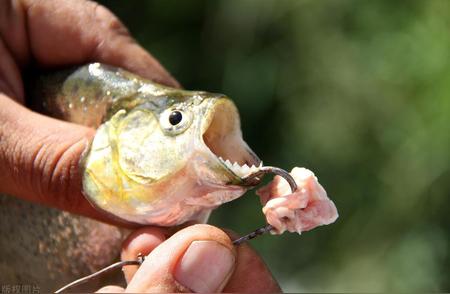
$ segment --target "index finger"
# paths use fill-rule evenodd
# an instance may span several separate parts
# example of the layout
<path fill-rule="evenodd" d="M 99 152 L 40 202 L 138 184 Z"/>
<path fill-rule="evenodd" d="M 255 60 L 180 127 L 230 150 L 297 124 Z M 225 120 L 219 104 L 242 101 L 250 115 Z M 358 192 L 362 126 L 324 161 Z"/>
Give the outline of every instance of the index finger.
<path fill-rule="evenodd" d="M 154 57 L 136 43 L 122 23 L 106 8 L 92 1 L 76 1 L 72 0 L 56 1 L 22 0 L 19 5 L 9 4 L 2 4 L 7 6 L 6 19 L 2 20 L 1 32 L 4 39 L 12 50 L 17 61 L 23 65 L 32 59 L 41 67 L 47 68 L 91 62 L 95 61 L 122 67 L 151 80 L 171 86 L 180 86 Z M 9 30 L 10 25 L 17 27 L 24 27 L 24 29 Z M 5 2 L 15 3 L 13 0 Z M 19 19 L 22 23 L 17 23 Z"/>

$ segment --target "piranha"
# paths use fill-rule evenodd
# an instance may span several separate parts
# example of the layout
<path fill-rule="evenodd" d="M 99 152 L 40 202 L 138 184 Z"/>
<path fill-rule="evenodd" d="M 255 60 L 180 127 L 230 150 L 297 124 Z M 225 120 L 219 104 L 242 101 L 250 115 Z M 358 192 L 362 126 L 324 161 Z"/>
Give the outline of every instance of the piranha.
<path fill-rule="evenodd" d="M 39 91 L 41 96 L 46 98 L 43 110 L 61 119 L 97 128 L 96 135 L 81 163 L 83 174 L 83 192 L 94 206 L 125 221 L 147 225 L 170 226 L 179 225 L 189 221 L 205 222 L 213 208 L 237 198 L 258 182 L 245 180 L 247 176 L 256 172 L 262 167 L 262 162 L 243 140 L 238 111 L 233 102 L 226 95 L 169 88 L 141 78 L 127 71 L 98 63 L 92 63 L 57 77 L 49 76 L 41 78 Z M 94 104 L 96 107 L 86 107 L 86 103 Z"/>

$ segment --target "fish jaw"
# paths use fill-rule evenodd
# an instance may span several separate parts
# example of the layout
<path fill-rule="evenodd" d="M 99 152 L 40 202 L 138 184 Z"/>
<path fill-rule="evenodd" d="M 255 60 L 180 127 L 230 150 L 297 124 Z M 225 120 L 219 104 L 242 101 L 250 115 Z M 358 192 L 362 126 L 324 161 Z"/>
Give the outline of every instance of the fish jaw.
<path fill-rule="evenodd" d="M 243 139 L 240 124 L 239 114 L 233 102 L 225 96 L 206 99 L 202 103 L 200 112 L 202 119 L 197 122 L 200 132 L 194 147 L 195 151 L 191 156 L 187 169 L 189 177 L 196 182 L 195 193 L 191 193 L 189 197 L 185 197 L 183 203 L 188 207 L 195 207 L 199 209 L 213 209 L 222 204 L 233 200 L 241 196 L 250 188 L 258 184 L 259 180 L 248 181 L 249 175 L 257 173 L 263 165 L 261 161 Z"/>
<path fill-rule="evenodd" d="M 258 172 L 262 166 L 262 162 L 254 152 L 249 147 L 243 139 L 240 124 L 240 118 L 237 108 L 231 100 L 224 96 L 220 98 L 210 99 L 204 102 L 204 118 L 201 122 L 200 129 L 201 131 L 198 140 L 198 148 L 200 156 L 204 160 L 198 160 L 198 170 L 200 170 L 199 177 L 215 184 L 238 185 L 245 186 L 257 184 L 255 183 L 246 183 L 244 179 L 251 174 Z M 209 167 L 209 174 L 204 167 L 204 166 Z"/>

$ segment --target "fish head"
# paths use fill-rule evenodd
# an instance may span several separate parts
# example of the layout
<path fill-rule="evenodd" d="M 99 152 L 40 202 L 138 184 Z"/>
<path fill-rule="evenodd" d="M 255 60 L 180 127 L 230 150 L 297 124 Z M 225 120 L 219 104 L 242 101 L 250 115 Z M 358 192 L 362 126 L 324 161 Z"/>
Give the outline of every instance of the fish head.
<path fill-rule="evenodd" d="M 113 107 L 116 111 L 100 126 L 83 163 L 83 188 L 88 199 L 97 207 L 125 220 L 139 223 L 166 226 L 175 225 L 194 220 L 200 221 L 205 219 L 211 210 L 223 203 L 241 196 L 254 182 L 250 183 L 245 180 L 247 176 L 257 171 L 262 165 L 260 160 L 243 140 L 238 111 L 234 103 L 224 95 L 180 90 L 173 90 L 158 97 L 143 99 L 141 103 L 136 103 L 130 108 Z"/>

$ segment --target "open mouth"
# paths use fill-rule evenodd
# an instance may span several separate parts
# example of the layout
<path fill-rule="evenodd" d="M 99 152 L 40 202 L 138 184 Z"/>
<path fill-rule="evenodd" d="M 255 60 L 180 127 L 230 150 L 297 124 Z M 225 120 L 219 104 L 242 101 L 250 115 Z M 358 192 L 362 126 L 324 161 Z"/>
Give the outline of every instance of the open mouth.
<path fill-rule="evenodd" d="M 217 101 L 212 107 L 209 119 L 209 124 L 203 134 L 203 141 L 213 154 L 217 157 L 221 164 L 237 176 L 243 178 L 258 171 L 262 165 L 261 161 L 248 146 L 242 137 L 242 133 L 240 127 L 239 115 L 235 106 L 231 100 L 225 98 Z"/>

